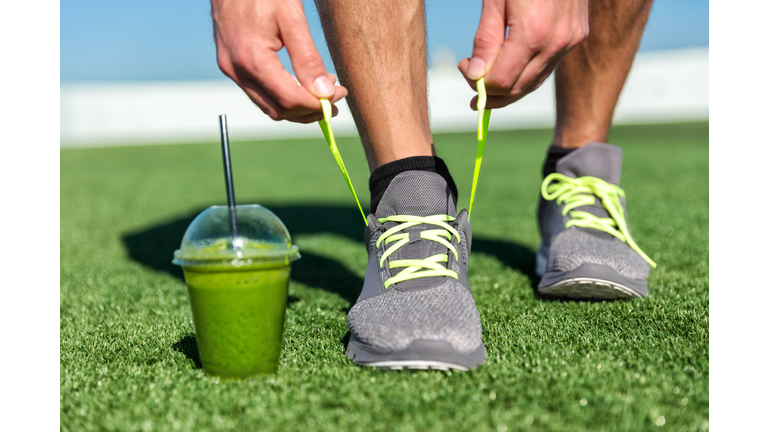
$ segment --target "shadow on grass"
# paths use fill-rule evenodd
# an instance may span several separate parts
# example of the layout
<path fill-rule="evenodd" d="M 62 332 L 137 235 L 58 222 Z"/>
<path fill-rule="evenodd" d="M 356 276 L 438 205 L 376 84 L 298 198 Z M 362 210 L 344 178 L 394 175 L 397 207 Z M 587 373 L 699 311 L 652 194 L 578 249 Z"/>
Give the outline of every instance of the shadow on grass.
<path fill-rule="evenodd" d="M 353 241 L 362 242 L 364 233 L 364 227 L 357 208 L 350 206 L 339 206 L 315 204 L 300 204 L 292 205 L 263 203 L 285 223 L 292 235 L 330 233 L 346 237 Z M 201 209 L 192 214 L 138 231 L 123 235 L 122 240 L 131 259 L 151 269 L 168 273 L 183 280 L 183 273 L 179 267 L 171 263 L 173 253 L 179 246 L 185 231 L 196 215 L 205 209 Z M 364 281 L 341 263 L 329 258 L 301 250 L 302 258 L 292 265 L 291 279 L 309 286 L 335 293 L 353 304 L 356 299 Z M 523 272 L 531 281 L 533 289 L 538 282 L 538 278 L 535 274 L 535 253 L 528 248 L 515 243 L 491 238 L 475 237 L 472 242 L 472 252 L 492 255 L 511 268 Z"/>
<path fill-rule="evenodd" d="M 171 345 L 174 350 L 183 354 L 192 361 L 197 369 L 202 369 L 202 364 L 199 355 L 196 339 L 195 335 L 188 335 Z"/>
<path fill-rule="evenodd" d="M 491 239 L 482 237 L 478 238 L 472 238 L 472 253 L 482 253 L 493 256 L 514 270 L 520 271 L 527 276 L 531 283 L 531 287 L 535 290 L 540 278 L 535 272 L 535 253 L 528 248 L 519 244 L 512 242 Z"/>

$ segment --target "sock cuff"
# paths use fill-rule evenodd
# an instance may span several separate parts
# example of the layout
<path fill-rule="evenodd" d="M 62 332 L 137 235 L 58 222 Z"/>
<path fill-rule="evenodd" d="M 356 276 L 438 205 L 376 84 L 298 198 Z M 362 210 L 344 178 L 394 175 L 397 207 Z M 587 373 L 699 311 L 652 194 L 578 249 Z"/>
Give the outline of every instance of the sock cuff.
<path fill-rule="evenodd" d="M 371 174 L 369 181 L 369 187 L 371 195 L 371 213 L 375 213 L 377 207 L 387 188 L 394 177 L 403 172 L 413 170 L 432 172 L 439 174 L 444 178 L 455 199 L 458 199 L 458 190 L 445 162 L 441 158 L 434 156 L 415 156 L 398 160 L 382 165 L 374 170 Z"/>
<path fill-rule="evenodd" d="M 542 172 L 543 178 L 547 177 L 548 175 L 556 172 L 556 165 L 559 160 L 563 157 L 567 155 L 575 149 L 569 148 L 565 148 L 554 145 L 556 144 L 551 144 L 548 151 L 544 164 L 542 168 Z"/>

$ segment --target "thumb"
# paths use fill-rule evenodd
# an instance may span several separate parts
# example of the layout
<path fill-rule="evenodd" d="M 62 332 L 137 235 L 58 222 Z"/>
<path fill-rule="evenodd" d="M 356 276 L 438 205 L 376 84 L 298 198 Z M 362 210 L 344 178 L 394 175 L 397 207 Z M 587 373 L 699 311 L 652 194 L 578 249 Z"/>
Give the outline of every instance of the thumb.
<path fill-rule="evenodd" d="M 504 44 L 506 30 L 504 1 L 494 1 L 484 0 L 479 26 L 475 36 L 472 55 L 467 68 L 466 74 L 469 79 L 476 80 L 484 76 L 492 67 Z"/>
<path fill-rule="evenodd" d="M 291 59 L 291 63 L 298 79 L 302 86 L 309 90 L 316 98 L 329 99 L 335 94 L 334 81 L 325 69 L 323 61 L 314 44 L 305 16 L 302 11 L 301 16 L 293 16 L 282 23 L 280 31 L 286 49 Z"/>

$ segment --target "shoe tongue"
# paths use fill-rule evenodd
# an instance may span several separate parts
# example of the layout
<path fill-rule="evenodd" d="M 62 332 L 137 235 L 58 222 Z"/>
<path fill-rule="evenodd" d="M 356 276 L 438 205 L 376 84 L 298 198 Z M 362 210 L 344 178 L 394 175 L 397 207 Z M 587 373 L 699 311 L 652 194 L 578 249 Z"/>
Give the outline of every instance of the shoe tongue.
<path fill-rule="evenodd" d="M 424 171 L 411 170 L 400 173 L 392 180 L 379 203 L 376 212 L 376 218 L 383 218 L 396 215 L 429 216 L 439 214 L 446 214 L 456 217 L 456 202 L 445 180 L 440 174 Z"/>
<path fill-rule="evenodd" d="M 603 143 L 593 142 L 579 149 L 573 151 L 559 160 L 556 165 L 556 172 L 575 178 L 585 176 L 591 176 L 599 178 L 609 183 L 619 186 L 621 177 L 622 155 L 622 149 L 613 145 Z"/>

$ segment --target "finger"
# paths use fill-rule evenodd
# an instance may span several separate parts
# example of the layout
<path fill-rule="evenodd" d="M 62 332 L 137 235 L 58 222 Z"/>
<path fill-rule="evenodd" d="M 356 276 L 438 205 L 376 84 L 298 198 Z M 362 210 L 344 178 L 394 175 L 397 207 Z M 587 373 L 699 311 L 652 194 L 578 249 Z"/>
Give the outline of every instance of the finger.
<path fill-rule="evenodd" d="M 522 61 L 507 63 L 507 56 L 504 52 L 497 60 L 496 66 L 486 77 L 486 89 L 488 96 L 486 104 L 486 109 L 495 109 L 504 107 L 517 101 L 540 86 L 546 78 L 554 69 L 562 57 L 555 58 L 549 65 L 544 62 L 548 59 L 542 55 L 536 56 L 525 65 Z M 496 72 L 505 67 L 510 68 L 523 68 L 516 77 L 513 71 L 509 76 Z M 473 98 L 470 103 L 471 109 L 476 110 L 477 98 Z M 529 50 L 520 50 L 522 56 L 528 54 Z M 473 81 L 466 78 L 468 82 L 475 87 Z M 512 86 L 512 90 L 507 86 Z"/>
<path fill-rule="evenodd" d="M 292 119 L 289 121 L 300 123 L 307 124 L 316 122 L 323 119 L 324 117 L 322 113 L 314 113 L 303 117 Z M 340 112 L 336 106 L 332 106 L 332 117 L 335 117 Z"/>
<path fill-rule="evenodd" d="M 262 89 L 252 81 L 245 81 L 241 87 L 253 102 L 266 114 L 274 120 L 285 120 L 300 123 L 313 123 L 323 118 L 323 113 L 306 110 L 295 111 L 288 113 L 281 109 L 277 103 Z M 337 91 L 333 98 L 337 100 L 346 95 L 346 89 L 336 86 Z M 337 105 L 332 105 L 332 118 L 339 114 L 339 110 Z"/>
<path fill-rule="evenodd" d="M 298 84 L 291 74 L 284 69 L 275 51 L 257 47 L 250 64 L 245 65 L 242 71 L 238 71 L 238 75 L 250 74 L 255 82 L 259 84 L 279 106 L 283 110 L 290 113 L 307 110 L 321 112 L 320 100 L 305 87 Z"/>
<path fill-rule="evenodd" d="M 544 82 L 554 71 L 559 64 L 560 60 L 556 62 L 552 62 L 544 71 L 542 71 L 539 75 L 525 90 L 524 88 L 524 93 L 527 94 L 534 91 L 540 87 Z"/>
<path fill-rule="evenodd" d="M 247 78 L 237 77 L 236 81 L 250 99 L 266 114 L 274 120 L 285 120 L 302 123 L 316 121 L 323 117 L 322 112 L 304 109 L 289 111 L 284 110 L 267 92 L 251 79 Z M 333 96 L 329 100 L 333 104 L 338 101 L 346 96 L 348 92 L 344 87 L 338 86 L 334 86 L 335 91 Z M 338 108 L 332 104 L 334 117 L 338 114 Z M 313 114 L 318 114 L 308 121 L 302 118 Z"/>
<path fill-rule="evenodd" d="M 485 76 L 488 71 L 492 69 L 504 43 L 506 29 L 504 1 L 497 1 L 485 0 L 483 4 L 480 21 L 474 40 L 473 51 L 472 56 L 468 63 L 465 75 L 468 80 L 476 80 Z"/>
<path fill-rule="evenodd" d="M 522 72 L 534 56 L 535 54 L 528 45 L 511 34 L 505 43 L 504 49 L 500 53 L 496 60 L 494 67 L 486 74 L 485 79 L 486 90 L 488 95 L 503 96 L 509 96 L 511 90 Z"/>
<path fill-rule="evenodd" d="M 272 119 L 278 121 L 307 115 L 318 111 L 305 108 L 291 111 L 287 111 L 270 96 L 266 90 L 261 87 L 253 80 L 244 76 L 239 76 L 236 81 L 250 99 L 266 114 Z"/>
<path fill-rule="evenodd" d="M 334 92 L 333 96 L 329 98 L 329 100 L 332 104 L 347 96 L 348 92 L 348 91 L 345 87 L 341 86 L 334 86 Z M 336 78 L 331 75 L 329 76 L 333 77 L 334 79 Z"/>
<path fill-rule="evenodd" d="M 505 107 L 515 102 L 522 97 L 502 96 L 487 96 L 486 105 L 485 109 L 496 109 Z M 477 103 L 478 97 L 474 96 L 470 102 L 470 108 L 475 111 L 477 111 Z"/>
<path fill-rule="evenodd" d="M 539 55 L 531 59 L 529 63 L 525 64 L 517 77 L 511 84 L 511 88 L 507 87 L 505 92 L 498 96 L 517 96 L 522 97 L 525 93 L 525 91 L 542 72 L 548 66 L 546 62 L 548 59 L 543 58 L 543 56 Z"/>
<path fill-rule="evenodd" d="M 284 120 L 292 122 L 308 124 L 323 119 L 323 113 L 304 110 L 290 112 L 286 112 L 280 108 L 278 104 L 262 89 L 252 81 L 246 81 L 241 87 L 253 102 L 266 114 L 275 121 Z M 344 97 L 347 91 L 342 87 L 336 86 L 336 92 L 331 100 L 338 100 Z M 338 116 L 339 111 L 337 105 L 332 105 L 332 117 Z"/>
<path fill-rule="evenodd" d="M 254 71 L 254 81 L 258 83 L 277 104 L 281 111 L 285 112 L 283 118 L 287 119 L 305 115 L 310 111 L 321 112 L 322 108 L 319 99 L 311 93 L 303 86 L 298 84 L 292 75 L 283 68 L 275 52 L 267 49 L 254 56 L 260 67 Z M 345 87 L 331 85 L 333 92 L 329 98 L 332 104 L 345 97 L 348 93 Z M 325 75 L 333 84 L 333 75 L 325 73 Z"/>
<path fill-rule="evenodd" d="M 294 71 L 300 83 L 312 93 L 316 98 L 330 98 L 334 93 L 334 80 L 330 77 L 325 68 L 321 57 L 316 48 L 310 32 L 301 2 L 292 2 L 282 9 L 278 17 L 278 26 L 284 44 L 289 54 Z"/>
<path fill-rule="evenodd" d="M 477 91 L 476 80 L 471 79 L 467 77 L 467 71 L 470 60 L 469 58 L 463 58 L 457 66 L 459 70 L 471 88 L 475 91 Z"/>
<path fill-rule="evenodd" d="M 502 108 L 511 104 L 521 99 L 522 96 L 517 97 L 515 96 L 488 96 L 486 103 L 486 109 L 495 109 Z"/>
<path fill-rule="evenodd" d="M 539 88 L 556 67 L 559 62 L 553 62 L 543 71 L 527 86 L 513 95 L 491 96 L 487 96 L 486 109 L 496 109 L 505 107 L 523 98 L 523 97 Z M 470 102 L 470 106 L 472 110 L 477 110 L 477 95 Z"/>
<path fill-rule="evenodd" d="M 568 51 L 563 51 L 553 55 L 541 53 L 532 59 L 525 67 L 509 92 L 510 95 L 524 95 L 530 93 L 540 86 L 547 77 L 551 74 Z"/>
<path fill-rule="evenodd" d="M 297 123 L 307 124 L 314 123 L 318 121 L 323 119 L 323 114 L 321 113 L 313 113 L 308 115 L 301 117 L 291 119 L 290 121 Z"/>

